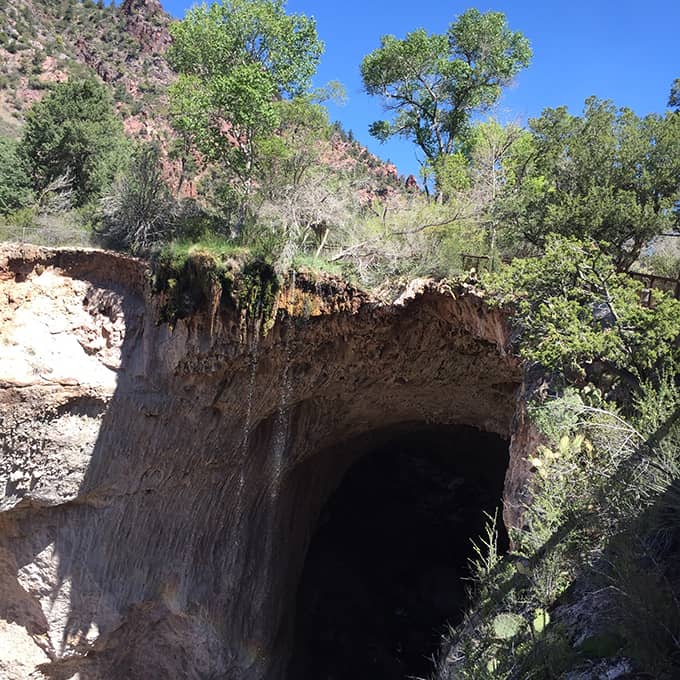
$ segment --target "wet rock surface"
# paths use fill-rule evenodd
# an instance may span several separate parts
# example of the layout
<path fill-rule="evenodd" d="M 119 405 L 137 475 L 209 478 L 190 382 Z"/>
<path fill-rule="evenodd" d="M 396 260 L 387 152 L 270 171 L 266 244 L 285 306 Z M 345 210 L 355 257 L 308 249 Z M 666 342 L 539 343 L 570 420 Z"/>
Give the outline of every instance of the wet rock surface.
<path fill-rule="evenodd" d="M 308 284 L 300 287 L 310 298 L 301 306 L 290 288 L 283 294 L 275 324 L 266 336 L 255 334 L 231 308 L 196 313 L 171 325 L 159 323 L 159 304 L 143 262 L 100 251 L 63 251 L 9 245 L 0 250 L 0 489 L 0 677 L 96 680 L 175 678 L 283 679 L 293 644 L 295 601 L 307 549 L 322 508 L 352 463 L 374 448 L 381 431 L 407 423 L 469 426 L 510 439 L 510 465 L 527 454 L 512 443 L 526 440 L 514 419 L 521 369 L 508 349 L 508 333 L 502 312 L 488 309 L 474 292 L 425 281 L 416 282 L 395 302 L 387 305 L 324 279 L 318 299 Z M 518 480 L 506 479 L 506 502 L 507 490 L 518 487 Z"/>

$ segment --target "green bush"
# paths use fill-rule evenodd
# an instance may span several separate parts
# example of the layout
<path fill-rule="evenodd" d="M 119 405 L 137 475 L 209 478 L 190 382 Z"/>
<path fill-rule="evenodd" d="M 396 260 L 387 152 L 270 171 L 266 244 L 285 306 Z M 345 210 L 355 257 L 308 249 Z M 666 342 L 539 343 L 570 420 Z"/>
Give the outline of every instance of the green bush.
<path fill-rule="evenodd" d="M 34 198 L 29 177 L 25 163 L 17 151 L 17 142 L 11 139 L 0 137 L 0 215 L 12 213 L 28 206 L 33 202 Z"/>
<path fill-rule="evenodd" d="M 34 190 L 41 191 L 58 178 L 67 175 L 72 175 L 77 204 L 81 205 L 102 194 L 124 162 L 126 144 L 121 123 L 114 111 L 112 101 L 104 85 L 90 78 L 85 80 L 70 79 L 67 83 L 58 83 L 46 98 L 34 105 L 27 115 L 25 128 L 18 150 L 24 158 L 31 176 Z"/>
<path fill-rule="evenodd" d="M 498 274 L 485 278 L 486 284 L 497 301 L 512 303 L 514 307 L 514 322 L 522 334 L 521 353 L 529 361 L 538 363 L 548 370 L 562 373 L 568 381 L 582 381 L 596 370 L 603 371 L 619 384 L 651 374 L 659 376 L 680 357 L 674 342 L 680 333 L 680 302 L 659 292 L 653 310 L 641 303 L 641 285 L 624 274 L 617 272 L 611 257 L 603 253 L 597 244 L 554 236 L 547 238 L 544 254 L 540 257 L 516 260 Z"/>

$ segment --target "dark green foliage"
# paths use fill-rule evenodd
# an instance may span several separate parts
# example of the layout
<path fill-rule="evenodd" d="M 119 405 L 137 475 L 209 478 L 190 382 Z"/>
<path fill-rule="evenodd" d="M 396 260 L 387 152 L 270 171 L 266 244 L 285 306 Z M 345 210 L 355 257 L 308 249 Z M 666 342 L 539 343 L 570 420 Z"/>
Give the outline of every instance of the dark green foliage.
<path fill-rule="evenodd" d="M 513 241 L 510 250 L 524 239 L 535 246 L 542 247 L 548 233 L 555 233 L 602 242 L 621 268 L 628 268 L 651 237 L 672 228 L 680 194 L 680 116 L 669 114 L 664 117 L 651 115 L 641 119 L 628 109 L 618 109 L 610 102 L 589 98 L 583 116 L 571 116 L 565 107 L 547 110 L 538 118 L 530 121 L 531 135 L 513 150 L 507 162 L 507 184 L 498 215 L 505 226 L 506 237 Z"/>
<path fill-rule="evenodd" d="M 676 111 L 680 111 L 680 78 L 676 78 L 672 84 L 668 102 L 668 106 L 676 110 Z"/>
<path fill-rule="evenodd" d="M 680 334 L 680 302 L 659 293 L 654 309 L 646 308 L 641 302 L 641 286 L 624 274 L 617 273 L 612 261 L 596 244 L 553 236 L 546 239 L 545 252 L 541 257 L 515 261 L 498 275 L 489 279 L 490 288 L 507 299 L 514 299 L 516 307 L 515 321 L 522 330 L 521 352 L 525 358 L 578 382 L 598 366 L 602 366 L 623 381 L 632 374 L 641 379 L 646 376 L 660 376 L 679 360 L 676 340 Z"/>
<path fill-rule="evenodd" d="M 169 58 L 174 67 L 181 73 L 206 78 L 217 78 L 234 68 L 251 65 L 262 67 L 270 81 L 270 87 L 280 95 L 295 96 L 305 91 L 315 70 L 323 47 L 317 36 L 315 22 L 303 15 L 287 15 L 283 0 L 225 0 L 211 5 L 192 9 L 184 20 L 172 27 L 174 42 Z M 238 97 L 235 90 L 230 92 Z"/>
<path fill-rule="evenodd" d="M 276 108 L 278 120 L 278 124 L 275 135 L 263 141 L 258 159 L 258 178 L 262 181 L 264 193 L 275 193 L 285 187 L 297 186 L 319 161 L 321 142 L 329 138 L 329 124 L 326 110 L 322 105 L 312 103 L 307 97 L 299 97 L 294 99 L 281 101 Z"/>
<path fill-rule="evenodd" d="M 49 88 L 49 84 L 40 80 L 37 76 L 31 76 L 28 80 L 28 84 L 30 88 L 37 90 L 47 89 Z"/>
<path fill-rule="evenodd" d="M 72 178 L 77 204 L 82 205 L 88 201 L 101 195 L 110 184 L 118 169 L 123 165 L 125 144 L 121 122 L 115 114 L 111 99 L 106 88 L 94 79 L 71 81 L 55 86 L 51 93 L 29 111 L 23 136 L 20 143 L 20 152 L 27 165 L 35 191 L 42 191 L 52 182 L 64 175 Z"/>
<path fill-rule="evenodd" d="M 128 104 L 133 104 L 133 99 L 125 85 L 121 84 L 117 84 L 114 90 L 114 98 L 116 101 Z"/>
<path fill-rule="evenodd" d="M 4 215 L 14 212 L 31 204 L 33 197 L 30 180 L 24 161 L 17 151 L 17 143 L 11 139 L 0 137 L 0 214 Z"/>

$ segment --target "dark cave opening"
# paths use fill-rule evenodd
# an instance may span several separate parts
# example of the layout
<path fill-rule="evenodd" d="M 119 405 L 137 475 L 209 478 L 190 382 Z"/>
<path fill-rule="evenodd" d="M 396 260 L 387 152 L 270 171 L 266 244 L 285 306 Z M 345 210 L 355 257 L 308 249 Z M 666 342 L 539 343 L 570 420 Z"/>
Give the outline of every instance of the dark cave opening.
<path fill-rule="evenodd" d="M 498 509 L 499 548 L 507 551 L 507 539 L 500 517 L 502 490 L 508 459 L 508 443 L 497 435 L 462 426 L 424 426 L 396 432 L 353 465 L 325 506 L 308 551 L 296 602 L 296 638 L 288 674 L 288 680 L 400 680 L 411 677 L 428 677 L 447 623 L 457 625 L 466 604 L 466 579 L 472 550 L 471 540 L 480 536 L 486 523 L 485 512 L 492 514 Z"/>

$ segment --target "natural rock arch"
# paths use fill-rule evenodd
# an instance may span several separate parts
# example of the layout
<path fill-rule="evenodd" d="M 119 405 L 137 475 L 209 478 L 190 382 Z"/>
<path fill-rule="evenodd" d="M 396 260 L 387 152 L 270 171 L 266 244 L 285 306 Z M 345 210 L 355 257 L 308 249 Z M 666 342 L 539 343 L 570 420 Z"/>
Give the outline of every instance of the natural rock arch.
<path fill-rule="evenodd" d="M 516 406 L 522 368 L 511 352 L 503 312 L 489 309 L 473 291 L 418 280 L 393 304 L 383 304 L 340 282 L 300 280 L 280 298 L 278 319 L 266 337 L 248 335 L 233 310 L 197 313 L 172 327 L 158 323 L 158 300 L 149 292 L 142 262 L 101 252 L 50 251 L 24 248 L 0 256 L 0 292 L 11 300 L 2 328 L 6 344 L 23 363 L 0 362 L 6 492 L 0 516 L 0 548 L 3 559 L 2 589 L 8 598 L 1 635 L 22 652 L 22 660 L 5 659 L 0 669 L 22 678 L 20 665 L 40 665 L 46 677 L 66 677 L 78 671 L 82 680 L 165 677 L 283 679 L 291 646 L 292 610 L 306 549 L 320 509 L 356 455 L 343 442 L 404 423 L 463 424 L 513 439 L 505 493 L 505 521 L 516 520 L 527 433 Z M 34 329 L 48 327 L 54 342 L 47 351 Z"/>

